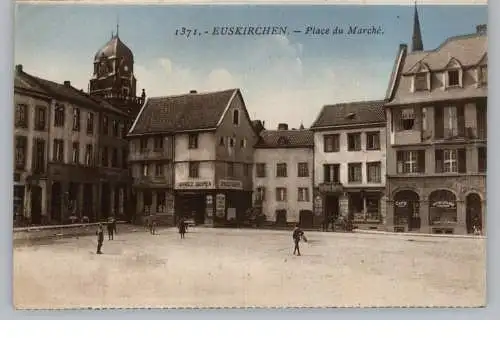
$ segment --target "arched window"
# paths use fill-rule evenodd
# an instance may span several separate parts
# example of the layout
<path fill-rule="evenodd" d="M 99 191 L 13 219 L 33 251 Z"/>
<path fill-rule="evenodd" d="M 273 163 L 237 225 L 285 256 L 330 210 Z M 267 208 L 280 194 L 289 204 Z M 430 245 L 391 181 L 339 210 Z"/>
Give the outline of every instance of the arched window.
<path fill-rule="evenodd" d="M 457 209 L 456 198 L 455 194 L 447 190 L 436 190 L 431 193 L 429 197 L 429 216 L 431 225 L 442 224 L 440 225 L 452 224 L 457 222 Z"/>
<path fill-rule="evenodd" d="M 416 229 L 420 228 L 420 207 L 419 196 L 416 192 L 409 190 L 401 190 L 395 194 L 394 199 L 394 224 L 396 225 L 407 226 L 409 231 L 410 230 Z"/>

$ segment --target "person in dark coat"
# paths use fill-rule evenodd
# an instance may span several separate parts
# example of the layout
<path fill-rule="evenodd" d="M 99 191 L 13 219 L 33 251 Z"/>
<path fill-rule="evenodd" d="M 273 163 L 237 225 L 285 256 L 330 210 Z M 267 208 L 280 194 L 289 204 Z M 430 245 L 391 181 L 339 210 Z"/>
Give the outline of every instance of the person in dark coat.
<path fill-rule="evenodd" d="M 97 237 L 98 244 L 97 245 L 97 250 L 96 254 L 102 254 L 101 249 L 103 244 L 104 238 L 104 233 L 103 228 L 101 223 L 99 223 L 97 229 L 96 233 Z"/>
<path fill-rule="evenodd" d="M 179 225 L 179 231 L 181 239 L 185 238 L 186 229 L 187 227 L 186 220 L 183 218 L 181 218 Z"/>
<path fill-rule="evenodd" d="M 299 243 L 301 239 L 304 235 L 304 233 L 297 225 L 294 230 L 292 236 L 294 243 L 294 249 L 293 254 L 295 255 L 296 251 L 298 256 L 300 256 L 301 255 L 299 245 Z"/>
<path fill-rule="evenodd" d="M 114 238 L 114 231 L 115 233 L 114 224 L 114 219 L 108 219 L 107 226 L 108 240 L 113 240 Z"/>

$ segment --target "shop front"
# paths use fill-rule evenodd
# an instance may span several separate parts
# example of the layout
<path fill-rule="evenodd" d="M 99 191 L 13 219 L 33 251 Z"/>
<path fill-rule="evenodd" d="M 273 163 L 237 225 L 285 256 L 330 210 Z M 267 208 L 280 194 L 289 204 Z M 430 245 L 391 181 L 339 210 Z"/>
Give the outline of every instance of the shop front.
<path fill-rule="evenodd" d="M 367 190 L 360 189 L 362 190 L 347 191 L 348 199 L 348 208 L 350 217 L 355 225 L 361 228 L 378 229 L 378 225 L 383 222 L 382 209 L 383 204 L 382 200 L 384 193 L 381 189 Z"/>
<path fill-rule="evenodd" d="M 435 190 L 429 196 L 429 224 L 432 233 L 447 233 L 449 234 L 454 233 L 458 221 L 457 214 L 457 200 L 455 195 L 453 192 L 446 190 Z"/>

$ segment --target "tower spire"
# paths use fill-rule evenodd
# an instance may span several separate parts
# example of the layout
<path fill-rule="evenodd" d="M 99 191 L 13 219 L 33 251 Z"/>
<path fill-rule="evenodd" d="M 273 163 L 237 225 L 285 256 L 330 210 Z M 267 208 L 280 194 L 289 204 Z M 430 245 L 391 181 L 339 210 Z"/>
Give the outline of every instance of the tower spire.
<path fill-rule="evenodd" d="M 116 30 L 116 37 L 120 36 L 119 35 L 119 15 L 117 15 L 117 19 Z"/>
<path fill-rule="evenodd" d="M 423 49 L 423 45 L 421 31 L 419 17 L 418 15 L 417 4 L 415 0 L 414 13 L 413 33 L 412 38 L 412 51 L 422 51 Z"/>

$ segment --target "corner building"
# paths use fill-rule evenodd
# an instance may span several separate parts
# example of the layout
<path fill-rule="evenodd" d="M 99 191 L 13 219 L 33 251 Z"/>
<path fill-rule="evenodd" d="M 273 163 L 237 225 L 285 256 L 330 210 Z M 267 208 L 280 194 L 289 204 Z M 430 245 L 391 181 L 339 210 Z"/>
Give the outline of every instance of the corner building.
<path fill-rule="evenodd" d="M 423 50 L 417 12 L 415 12 L 415 28 L 412 51 L 405 45 L 400 45 L 387 95 L 387 194 L 387 229 L 393 231 L 404 231 L 428 233 L 443 233 L 464 234 L 473 232 L 473 223 L 478 224 L 485 232 L 486 210 L 487 54 L 487 38 L 486 25 L 479 25 L 473 34 L 450 37 L 434 50 Z"/>

